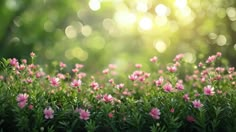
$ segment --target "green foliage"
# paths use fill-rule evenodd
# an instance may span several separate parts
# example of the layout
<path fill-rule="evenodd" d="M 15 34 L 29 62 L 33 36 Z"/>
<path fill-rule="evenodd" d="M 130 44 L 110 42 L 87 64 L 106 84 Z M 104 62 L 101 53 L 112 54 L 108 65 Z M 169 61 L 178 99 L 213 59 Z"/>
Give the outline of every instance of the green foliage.
<path fill-rule="evenodd" d="M 67 73 L 64 66 L 58 62 L 55 69 L 48 74 L 41 65 L 37 65 L 32 61 L 28 63 L 14 59 L 2 59 L 1 64 L 2 70 L 0 76 L 0 125 L 1 131 L 66 131 L 70 132 L 79 131 L 112 131 L 116 132 L 123 131 L 146 131 L 159 132 L 169 131 L 173 132 L 184 131 L 189 131 L 193 132 L 200 131 L 214 132 L 227 131 L 235 131 L 236 103 L 236 94 L 235 90 L 236 74 L 234 67 L 228 67 L 218 66 L 217 64 L 221 65 L 220 59 L 221 55 L 219 52 L 215 55 L 211 56 L 201 65 L 192 67 L 192 64 L 188 67 L 186 62 L 182 61 L 183 57 L 176 56 L 173 62 L 166 65 L 161 65 L 158 61 L 148 62 L 151 68 L 145 71 L 140 67 L 135 66 L 127 69 L 127 71 L 119 74 L 113 74 L 119 70 L 108 66 L 108 72 L 97 72 L 94 74 L 83 74 L 83 66 L 77 64 L 71 73 Z M 197 99 L 201 105 L 193 104 Z M 168 69 L 172 66 L 177 69 Z M 184 72 L 185 68 L 189 69 Z"/>

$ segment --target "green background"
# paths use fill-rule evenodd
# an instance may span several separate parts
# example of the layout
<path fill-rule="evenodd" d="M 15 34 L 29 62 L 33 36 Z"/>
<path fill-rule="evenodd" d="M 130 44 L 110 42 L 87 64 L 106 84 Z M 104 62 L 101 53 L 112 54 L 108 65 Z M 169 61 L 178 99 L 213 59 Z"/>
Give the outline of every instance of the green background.
<path fill-rule="evenodd" d="M 185 61 L 192 63 L 198 63 L 200 59 L 204 58 L 219 51 L 223 53 L 223 57 L 228 59 L 223 61 L 230 66 L 236 66 L 235 56 L 236 56 L 236 0 L 0 0 L 0 57 L 11 58 L 29 58 L 29 53 L 32 51 L 37 54 L 37 63 L 46 64 L 50 64 L 56 61 L 62 61 L 71 67 L 75 63 L 81 63 L 86 65 L 88 71 L 94 71 L 98 69 L 105 68 L 110 63 L 116 64 L 120 67 L 126 67 L 133 63 L 137 63 L 148 64 L 150 58 L 154 56 L 158 56 L 161 63 L 169 63 L 176 54 L 181 53 L 185 54 Z"/>

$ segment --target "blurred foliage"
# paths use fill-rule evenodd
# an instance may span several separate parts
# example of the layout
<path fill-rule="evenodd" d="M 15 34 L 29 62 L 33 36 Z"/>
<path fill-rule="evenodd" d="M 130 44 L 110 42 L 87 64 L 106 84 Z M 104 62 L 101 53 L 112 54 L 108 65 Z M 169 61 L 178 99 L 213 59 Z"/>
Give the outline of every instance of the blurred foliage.
<path fill-rule="evenodd" d="M 88 70 L 106 67 L 110 63 L 114 63 L 121 67 L 125 67 L 130 63 L 138 62 L 143 63 L 148 62 L 147 57 L 158 56 L 161 62 L 166 63 L 170 61 L 176 53 L 184 53 L 186 56 L 185 61 L 192 63 L 218 51 L 222 52 L 223 56 L 227 58 L 230 65 L 236 66 L 235 56 L 236 52 L 236 0 L 138 0 L 0 0 L 0 57 L 27 57 L 32 50 L 39 56 L 37 60 L 41 63 L 50 63 L 55 60 L 63 61 L 68 64 L 79 63 L 85 64 Z"/>

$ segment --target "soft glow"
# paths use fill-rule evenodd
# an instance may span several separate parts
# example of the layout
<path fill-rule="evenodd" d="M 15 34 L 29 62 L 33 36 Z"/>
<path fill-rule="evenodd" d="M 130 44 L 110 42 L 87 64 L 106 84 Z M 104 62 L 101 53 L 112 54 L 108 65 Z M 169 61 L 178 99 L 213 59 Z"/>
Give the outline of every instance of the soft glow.
<path fill-rule="evenodd" d="M 77 35 L 76 29 L 72 26 L 70 25 L 66 27 L 65 32 L 66 36 L 71 39 L 71 38 L 75 38 Z"/>
<path fill-rule="evenodd" d="M 150 18 L 146 17 L 145 17 L 141 19 L 139 23 L 139 27 L 143 30 L 150 30 L 152 27 L 152 20 Z"/>
<path fill-rule="evenodd" d="M 147 3 L 143 1 L 138 1 L 136 7 L 137 10 L 141 12 L 147 12 L 148 8 Z"/>
<path fill-rule="evenodd" d="M 181 9 L 186 7 L 187 5 L 187 0 L 176 0 L 175 3 L 175 5 L 176 7 Z"/>
<path fill-rule="evenodd" d="M 156 24 L 159 26 L 165 26 L 168 22 L 168 21 L 167 17 L 158 17 L 158 15 L 155 19 Z"/>
<path fill-rule="evenodd" d="M 72 55 L 76 58 L 82 61 L 83 61 L 87 60 L 88 56 L 88 53 L 80 48 L 81 47 L 75 47 L 77 48 L 73 48 L 72 51 Z"/>
<path fill-rule="evenodd" d="M 101 8 L 100 1 L 98 0 L 90 0 L 89 2 L 89 6 L 91 10 L 96 11 L 100 9 Z"/>
<path fill-rule="evenodd" d="M 11 10 L 15 10 L 19 7 L 19 3 L 18 5 L 17 0 L 7 0 L 6 3 L 6 7 Z M 4 3 L 4 2 L 3 1 L 3 3 Z"/>
<path fill-rule="evenodd" d="M 159 40 L 155 42 L 154 45 L 155 49 L 159 52 L 161 53 L 165 52 L 165 51 L 167 48 L 167 46 L 165 42 L 161 40 Z"/>
<path fill-rule="evenodd" d="M 194 63 L 196 61 L 196 57 L 195 54 L 188 52 L 184 54 L 184 61 L 190 63 Z"/>
<path fill-rule="evenodd" d="M 236 50 L 236 44 L 234 44 L 234 50 Z"/>
<path fill-rule="evenodd" d="M 92 32 L 92 28 L 88 25 L 86 25 L 82 27 L 81 32 L 84 36 L 88 37 Z"/>
<path fill-rule="evenodd" d="M 158 16 L 168 16 L 170 12 L 169 8 L 162 4 L 158 4 L 155 8 L 155 11 Z"/>
<path fill-rule="evenodd" d="M 223 35 L 219 35 L 216 40 L 216 42 L 219 46 L 223 46 L 226 45 L 227 40 L 225 36 Z"/>
<path fill-rule="evenodd" d="M 114 16 L 115 21 L 120 25 L 123 26 L 131 27 L 129 26 L 133 24 L 136 22 L 136 18 L 135 14 L 131 13 L 127 10 L 122 10 L 124 11 L 117 11 Z"/>
<path fill-rule="evenodd" d="M 104 29 L 106 29 L 108 31 L 109 35 L 116 36 L 117 28 L 117 26 L 114 20 L 109 18 L 105 18 L 107 19 L 104 19 L 102 24 L 103 24 Z"/>
<path fill-rule="evenodd" d="M 230 8 L 227 8 L 226 12 L 228 16 L 231 21 L 235 21 L 236 19 L 236 9 L 232 7 L 228 7 Z"/>
<path fill-rule="evenodd" d="M 67 59 L 71 59 L 76 58 L 80 60 L 80 61 L 84 61 L 88 59 L 88 53 L 79 47 L 74 47 L 74 48 L 66 50 L 65 52 L 65 56 Z"/>
<path fill-rule="evenodd" d="M 193 11 L 187 6 L 185 7 L 180 9 L 175 12 L 175 15 L 181 23 L 181 24 L 185 25 L 190 23 L 195 19 L 195 15 Z"/>
<path fill-rule="evenodd" d="M 211 33 L 208 35 L 210 39 L 216 39 L 217 38 L 217 34 L 213 33 Z"/>

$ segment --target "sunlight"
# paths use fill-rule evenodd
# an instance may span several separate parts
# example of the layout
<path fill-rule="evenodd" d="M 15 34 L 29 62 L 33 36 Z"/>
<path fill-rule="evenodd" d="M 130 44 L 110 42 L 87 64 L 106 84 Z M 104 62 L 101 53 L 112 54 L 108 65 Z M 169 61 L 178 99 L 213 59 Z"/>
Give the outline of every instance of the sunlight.
<path fill-rule="evenodd" d="M 88 37 L 92 32 L 92 28 L 88 25 L 86 25 L 82 27 L 81 32 L 84 36 Z"/>
<path fill-rule="evenodd" d="M 175 5 L 176 7 L 181 9 L 186 7 L 187 5 L 187 0 L 176 0 L 175 3 Z"/>
<path fill-rule="evenodd" d="M 100 9 L 101 8 L 100 1 L 98 0 L 90 0 L 89 2 L 89 6 L 91 10 L 96 11 Z"/>
<path fill-rule="evenodd" d="M 80 61 L 84 61 L 88 59 L 88 53 L 79 47 L 74 47 L 74 48 L 66 50 L 65 52 L 65 56 L 67 59 L 71 59 L 76 58 L 80 60 Z"/>
<path fill-rule="evenodd" d="M 170 12 L 169 8 L 162 4 L 158 4 L 155 8 L 155 11 L 157 15 L 162 17 L 163 16 L 167 16 L 171 13 Z"/>
<path fill-rule="evenodd" d="M 160 17 L 156 16 L 155 21 L 155 23 L 159 26 L 165 26 L 168 22 L 168 21 L 167 17 Z"/>
<path fill-rule="evenodd" d="M 219 46 L 223 46 L 226 45 L 227 41 L 226 37 L 223 35 L 219 35 L 216 40 L 216 42 Z"/>
<path fill-rule="evenodd" d="M 166 51 L 167 47 L 166 43 L 164 41 L 160 40 L 159 40 L 155 42 L 154 45 L 155 49 L 159 52 L 162 53 Z"/>
<path fill-rule="evenodd" d="M 231 21 L 235 21 L 236 19 L 236 9 L 232 7 L 230 7 L 226 9 L 226 12 L 228 16 Z"/>
<path fill-rule="evenodd" d="M 147 17 L 143 17 L 140 21 L 139 23 L 139 27 L 143 30 L 148 30 L 152 29 L 152 26 L 153 24 L 151 19 Z"/>
<path fill-rule="evenodd" d="M 74 27 L 70 25 L 66 27 L 65 32 L 66 35 L 69 39 L 74 38 L 77 36 L 77 33 Z"/>
<path fill-rule="evenodd" d="M 130 27 L 130 25 L 134 24 L 136 22 L 136 18 L 135 14 L 132 13 L 127 10 L 122 10 L 124 11 L 117 11 L 114 16 L 114 19 L 119 25 L 124 26 Z"/>
<path fill-rule="evenodd" d="M 148 8 L 147 3 L 143 1 L 138 1 L 136 7 L 137 10 L 141 12 L 147 12 Z"/>

